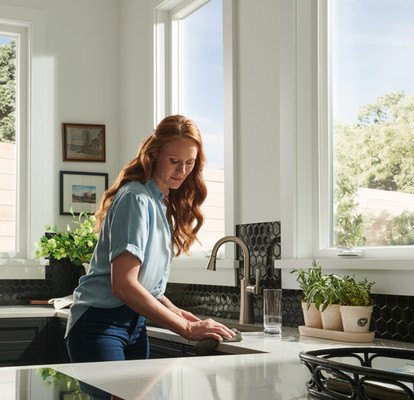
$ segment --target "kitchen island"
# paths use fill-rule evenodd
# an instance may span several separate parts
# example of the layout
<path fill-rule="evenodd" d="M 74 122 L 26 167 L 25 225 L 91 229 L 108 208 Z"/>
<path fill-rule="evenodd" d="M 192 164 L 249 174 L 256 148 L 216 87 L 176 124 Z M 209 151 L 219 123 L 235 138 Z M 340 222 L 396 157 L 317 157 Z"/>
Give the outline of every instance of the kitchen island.
<path fill-rule="evenodd" d="M 230 355 L 214 356 L 168 358 L 134 361 L 44 365 L 88 384 L 123 399 L 175 399 L 179 400 L 224 399 L 258 399 L 262 400 L 273 399 L 291 400 L 308 398 L 306 384 L 310 376 L 309 372 L 299 359 L 299 352 L 320 349 L 355 346 L 383 346 L 399 348 L 414 349 L 414 344 L 381 340 L 368 344 L 346 343 L 300 336 L 296 328 L 284 328 L 281 338 L 266 337 L 262 332 L 243 332 L 243 341 L 234 343 L 221 343 L 216 350 Z M 150 337 L 185 343 L 184 339 L 167 330 L 149 326 L 148 330 Z M 32 367 L 6 367 L 0 369 L 0 375 L 3 380 L 1 385 L 5 385 L 4 376 L 12 378 L 25 370 L 34 370 L 41 366 Z M 66 314 L 64 310 L 59 312 L 61 318 Z M 0 394 L 0 399 L 7 399 Z"/>

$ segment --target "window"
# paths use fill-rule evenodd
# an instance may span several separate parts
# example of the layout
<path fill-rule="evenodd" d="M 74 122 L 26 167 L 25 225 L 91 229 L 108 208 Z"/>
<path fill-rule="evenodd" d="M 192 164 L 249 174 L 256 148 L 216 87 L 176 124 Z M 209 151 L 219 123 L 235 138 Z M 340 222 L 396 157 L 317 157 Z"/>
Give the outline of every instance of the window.
<path fill-rule="evenodd" d="M 414 244 L 413 228 L 414 224 L 414 84 L 412 80 L 412 71 L 414 67 L 414 28 L 411 21 L 414 16 L 414 4 L 402 0 L 380 3 L 370 0 L 356 2 L 335 0 L 328 3 L 328 14 L 331 20 L 329 56 L 331 68 L 330 96 L 331 100 L 331 111 L 329 131 L 332 138 L 332 228 L 332 245 L 375 247 L 409 246 Z"/>
<path fill-rule="evenodd" d="M 232 215 L 232 129 L 231 84 L 223 79 L 231 68 L 231 57 L 224 59 L 225 40 L 231 29 L 231 25 L 226 29 L 224 22 L 229 13 L 230 2 L 226 0 L 201 0 L 176 2 L 178 1 L 163 2 L 156 14 L 156 94 L 155 113 L 157 122 L 169 114 L 183 114 L 194 120 L 202 133 L 207 159 L 204 175 L 208 189 L 208 195 L 203 207 L 205 222 L 198 235 L 201 245 L 197 243 L 192 246 L 192 254 L 204 257 L 212 248 L 215 242 L 226 234 L 234 234 L 234 227 Z"/>
<path fill-rule="evenodd" d="M 14 25 L 8 25 L 3 23 L 0 27 L 0 166 L 0 255 L 7 258 L 26 258 L 27 244 L 27 180 L 25 167 L 26 163 L 28 142 L 27 121 L 27 70 L 28 66 L 27 47 L 27 29 Z"/>
<path fill-rule="evenodd" d="M 297 49 L 294 62 L 297 67 L 296 94 L 296 121 L 297 141 L 291 145 L 297 148 L 296 169 L 297 184 L 289 198 L 295 200 L 298 208 L 284 221 L 290 221 L 294 227 L 284 254 L 294 258 L 336 258 L 341 246 L 361 248 L 366 259 L 408 259 L 414 256 L 412 236 L 413 205 L 412 200 L 414 191 L 412 187 L 414 167 L 413 154 L 413 100 L 414 88 L 410 75 L 414 50 L 413 31 L 410 21 L 414 13 L 414 6 L 404 1 L 378 3 L 370 0 L 360 2 L 336 0 L 331 1 L 322 0 L 315 2 L 297 2 L 296 16 L 297 28 Z"/>

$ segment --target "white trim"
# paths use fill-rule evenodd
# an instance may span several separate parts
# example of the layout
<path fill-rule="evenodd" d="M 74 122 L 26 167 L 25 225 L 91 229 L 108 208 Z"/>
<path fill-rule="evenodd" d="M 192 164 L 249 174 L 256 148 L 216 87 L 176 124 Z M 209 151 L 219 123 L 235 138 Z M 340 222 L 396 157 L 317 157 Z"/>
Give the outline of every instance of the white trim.
<path fill-rule="evenodd" d="M 26 223 L 25 246 L 25 254 L 21 254 L 26 263 L 35 263 L 32 259 L 34 242 L 41 236 L 45 222 L 52 220 L 53 212 L 51 191 L 50 186 L 56 174 L 52 166 L 53 157 L 33 157 L 39 154 L 52 154 L 52 142 L 54 121 L 47 113 L 48 106 L 52 110 L 54 88 L 50 87 L 54 84 L 53 77 L 54 71 L 52 62 L 45 54 L 45 11 L 19 7 L 0 5 L 0 13 L 2 20 L 16 26 L 26 27 L 28 34 L 28 67 L 27 76 L 28 82 L 27 97 L 28 101 L 27 108 L 27 156 L 25 170 L 27 177 L 25 184 L 27 187 L 26 198 L 22 201 L 27 202 L 27 213 L 22 223 Z M 6 256 L 6 264 L 11 261 Z M 40 186 L 44 190 L 38 190 Z"/>
<path fill-rule="evenodd" d="M 282 170 L 288 173 L 292 178 L 293 185 L 283 186 L 282 201 L 283 257 L 288 259 L 293 258 L 303 259 L 310 258 L 336 258 L 338 249 L 330 247 L 332 195 L 330 185 L 332 179 L 331 140 L 329 134 L 332 128 L 330 105 L 331 68 L 329 64 L 328 52 L 330 44 L 329 28 L 330 20 L 330 9 L 328 0 L 314 0 L 306 2 L 291 1 L 292 18 L 291 24 L 296 36 L 291 35 L 290 45 L 296 47 L 296 60 L 291 62 L 292 67 L 296 65 L 296 89 L 295 96 L 291 103 L 283 102 L 281 116 L 291 113 L 296 119 L 296 126 L 291 126 L 292 135 L 295 139 L 281 141 L 281 153 L 293 157 L 293 162 L 282 156 Z M 363 258 L 369 260 L 386 259 L 390 262 L 402 259 L 414 259 L 414 246 L 394 246 L 392 247 L 364 247 Z M 290 172 L 288 162 L 295 163 L 296 172 Z M 293 204 L 293 211 L 286 211 Z"/>
<path fill-rule="evenodd" d="M 331 259 L 332 258 L 309 259 L 290 259 L 274 260 L 274 268 L 309 268 L 314 260 L 320 264 L 322 268 L 326 268 L 336 270 L 350 271 L 355 270 L 370 270 L 377 271 L 375 270 L 392 271 L 408 271 L 413 269 L 413 259 L 403 259 L 390 261 L 382 259 L 369 259 L 371 260 L 354 259 L 352 256 L 348 258 L 346 257 Z"/>
<path fill-rule="evenodd" d="M 19 93 L 26 101 L 20 106 L 26 108 L 25 120 L 20 122 L 20 127 L 25 130 L 24 164 L 20 168 L 26 178 L 19 183 L 25 186 L 26 190 L 20 204 L 26 212 L 18 223 L 24 226 L 24 236 L 20 254 L 2 254 L 0 261 L 0 279 L 44 279 L 44 268 L 39 261 L 33 259 L 33 250 L 34 244 L 43 233 L 45 221 L 52 221 L 53 211 L 52 203 L 53 201 L 52 190 L 48 190 L 54 177 L 55 172 L 52 166 L 53 157 L 38 157 L 39 154 L 52 154 L 52 142 L 54 121 L 47 113 L 48 106 L 52 110 L 54 87 L 53 87 L 54 66 L 52 62 L 45 54 L 45 12 L 28 8 L 0 5 L 1 22 L 23 28 L 27 34 L 27 43 L 24 52 L 27 59 L 27 69 L 21 72 L 26 80 L 25 94 Z"/>
<path fill-rule="evenodd" d="M 322 37 L 327 30 L 327 26 L 317 25 L 320 10 L 327 15 L 327 0 L 297 1 L 283 2 L 281 13 L 284 19 L 279 21 L 282 34 L 279 42 L 281 53 L 280 59 L 281 87 L 280 115 L 281 147 L 281 187 L 283 187 L 281 198 L 282 259 L 275 261 L 275 268 L 281 268 L 282 289 L 300 289 L 294 275 L 289 273 L 292 268 L 308 268 L 313 258 L 320 262 L 325 273 L 354 274 L 361 279 L 366 277 L 375 283 L 373 292 L 379 294 L 414 295 L 414 250 L 409 248 L 377 249 L 365 249 L 363 257 L 342 257 L 337 255 L 337 249 L 326 248 L 327 238 L 318 230 L 320 212 L 322 224 L 330 223 L 318 202 L 318 178 L 322 178 L 322 172 L 327 170 L 330 162 L 327 158 L 319 164 L 313 154 L 317 154 L 317 150 L 328 149 L 329 142 L 322 142 L 321 137 L 317 135 L 319 125 L 320 129 L 328 129 L 329 123 L 327 119 L 328 103 L 323 103 L 317 95 L 318 91 L 325 90 L 329 83 L 330 75 L 329 70 L 323 70 L 322 64 L 328 67 L 325 53 L 318 53 L 316 46 L 317 36 Z M 317 252 L 318 240 L 325 244 L 325 248 Z M 317 110 L 310 111 L 316 104 L 319 108 L 319 115 Z M 318 76 L 326 79 L 317 81 Z M 318 64 L 322 68 L 318 71 Z"/>
<path fill-rule="evenodd" d="M 0 259 L 0 280 L 21 279 L 45 279 L 45 269 L 44 264 L 39 261 L 34 260 L 20 259 L 6 260 Z"/>
<path fill-rule="evenodd" d="M 296 11 L 297 7 L 296 0 L 288 2 L 281 2 L 280 7 L 279 22 L 279 44 L 280 53 L 279 60 L 279 79 L 280 91 L 279 95 L 280 137 L 280 187 L 282 188 L 280 197 L 281 205 L 281 229 L 283 233 L 282 240 L 283 255 L 289 257 L 297 257 L 298 228 L 297 223 L 297 165 L 296 161 L 297 157 L 296 153 L 297 143 L 296 127 L 297 123 L 296 118 L 296 88 L 297 84 L 296 79 L 297 58 L 296 41 Z"/>
<path fill-rule="evenodd" d="M 235 225 L 236 204 L 235 201 L 235 186 L 237 169 L 235 167 L 237 164 L 235 132 L 237 132 L 237 101 L 238 97 L 237 88 L 237 75 L 236 62 L 237 56 L 236 39 L 236 22 L 235 20 L 236 10 L 235 0 L 223 0 L 223 40 L 224 102 L 224 145 L 225 151 L 224 162 L 225 200 L 225 234 L 234 235 Z M 234 257 L 236 251 L 230 251 L 226 249 L 226 256 Z"/>
<path fill-rule="evenodd" d="M 0 253 L 3 258 L 24 258 L 27 254 L 28 237 L 27 232 L 27 226 L 29 205 L 28 198 L 28 180 L 27 178 L 29 170 L 28 154 L 29 146 L 29 127 L 28 108 L 29 86 L 28 80 L 29 76 L 29 25 L 27 24 L 0 19 L 0 34 L 12 38 L 16 41 L 16 123 L 16 186 L 15 209 L 16 209 L 15 232 L 15 251 L 6 252 Z"/>
<path fill-rule="evenodd" d="M 176 19 L 182 19 L 186 17 L 201 7 L 210 0 L 182 0 L 182 1 L 170 10 L 170 14 Z"/>
<path fill-rule="evenodd" d="M 235 235 L 235 176 L 236 148 L 234 134 L 236 130 L 237 112 L 237 88 L 236 81 L 237 77 L 235 61 L 236 55 L 236 47 L 235 0 L 223 0 L 223 64 L 224 72 L 224 104 L 225 186 L 225 235 Z M 178 75 L 177 66 L 177 59 L 170 60 L 175 51 L 170 47 L 174 40 L 169 34 L 171 30 L 173 35 L 179 35 L 177 24 L 173 21 L 171 26 L 171 18 L 183 18 L 208 1 L 205 0 L 168 0 L 161 3 L 155 10 L 155 79 L 154 86 L 155 94 L 154 113 L 155 121 L 159 121 L 166 115 L 176 112 L 178 104 L 178 99 L 172 99 L 172 93 L 178 93 L 172 86 L 175 81 L 173 77 Z M 205 271 L 206 259 L 197 259 L 196 255 L 187 259 L 183 256 L 173 260 L 171 273 L 170 282 L 217 284 L 233 286 L 236 284 L 235 279 L 234 268 L 223 268 L 223 263 L 218 261 L 217 272 Z M 235 248 L 230 244 L 225 246 L 225 265 L 234 264 Z"/>
<path fill-rule="evenodd" d="M 402 259 L 391 262 L 387 260 L 381 259 L 362 260 L 336 259 L 316 259 L 320 264 L 324 273 L 329 274 L 333 273 L 341 275 L 354 275 L 358 279 L 362 279 L 366 278 L 370 281 L 375 283 L 372 290 L 375 294 L 401 295 L 414 296 L 414 287 L 412 283 L 414 280 L 414 272 L 412 259 Z M 276 260 L 274 264 L 275 268 L 281 269 L 282 289 L 299 289 L 299 285 L 296 279 L 296 274 L 292 274 L 291 270 L 295 268 L 301 268 L 308 269 L 311 265 L 312 259 L 303 259 L 299 260 Z"/>

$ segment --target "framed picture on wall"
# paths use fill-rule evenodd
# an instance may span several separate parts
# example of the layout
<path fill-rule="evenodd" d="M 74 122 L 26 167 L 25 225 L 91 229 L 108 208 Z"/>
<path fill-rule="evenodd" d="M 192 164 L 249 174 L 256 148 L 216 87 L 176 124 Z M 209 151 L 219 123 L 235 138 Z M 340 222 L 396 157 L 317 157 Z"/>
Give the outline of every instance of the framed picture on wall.
<path fill-rule="evenodd" d="M 106 162 L 105 135 L 105 125 L 91 124 L 62 123 L 63 161 L 79 161 L 102 162 Z"/>
<path fill-rule="evenodd" d="M 102 173 L 78 172 L 70 171 L 60 171 L 60 215 L 71 215 L 70 210 L 72 208 L 76 216 L 81 212 L 86 212 L 90 214 L 94 213 L 101 198 L 104 192 L 108 187 L 108 173 Z"/>

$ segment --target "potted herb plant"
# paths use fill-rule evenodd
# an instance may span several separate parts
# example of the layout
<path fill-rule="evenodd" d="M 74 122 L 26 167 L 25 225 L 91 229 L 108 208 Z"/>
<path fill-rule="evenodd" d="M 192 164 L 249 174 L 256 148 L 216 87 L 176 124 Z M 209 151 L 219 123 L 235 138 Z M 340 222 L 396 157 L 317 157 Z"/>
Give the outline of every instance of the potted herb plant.
<path fill-rule="evenodd" d="M 360 281 L 356 281 L 354 277 L 345 276 L 343 279 L 341 291 L 341 300 L 340 312 L 344 331 L 348 332 L 359 333 L 368 332 L 372 315 L 374 302 L 371 292 L 374 282 L 368 282 L 367 277 Z"/>
<path fill-rule="evenodd" d="M 94 232 L 93 228 L 95 221 L 95 216 L 82 212 L 77 217 L 71 208 L 72 218 L 71 225 L 67 225 L 66 230 L 60 230 L 57 226 L 51 227 L 47 224 L 45 234 L 41 236 L 39 240 L 36 244 L 35 258 L 45 258 L 49 260 L 49 265 L 46 265 L 45 280 L 46 289 L 42 296 L 47 299 L 65 296 L 71 294 L 78 283 L 80 277 L 85 274 L 93 253 L 97 240 L 98 235 Z"/>
<path fill-rule="evenodd" d="M 36 244 L 35 258 L 46 258 L 50 260 L 59 260 L 66 259 L 75 265 L 80 266 L 89 263 L 93 253 L 97 241 L 98 235 L 94 232 L 93 228 L 95 221 L 95 216 L 82 212 L 76 217 L 72 209 L 70 209 L 73 218 L 71 222 L 74 226 L 74 230 L 69 224 L 64 232 L 55 226 L 53 228 L 49 225 L 45 226 L 46 232 L 39 240 Z"/>
<path fill-rule="evenodd" d="M 305 322 L 305 326 L 310 327 L 342 331 L 342 321 L 340 313 L 340 297 L 341 277 L 334 275 L 326 275 L 322 273 L 320 264 L 313 260 L 311 267 L 306 271 L 302 269 L 295 269 L 290 272 L 297 274 L 297 280 L 303 292 L 302 308 Z"/>
<path fill-rule="evenodd" d="M 321 313 L 321 320 L 323 329 L 338 331 L 342 331 L 343 329 L 342 321 L 340 311 L 341 291 L 343 280 L 340 276 L 333 274 L 328 275 L 323 275 L 320 284 L 316 286 L 311 294 L 311 298 L 315 296 L 322 298 L 322 303 L 319 304 L 319 309 Z"/>
<path fill-rule="evenodd" d="M 321 316 L 320 314 L 319 307 L 323 300 L 321 295 L 315 291 L 315 287 L 318 287 L 322 281 L 322 275 L 321 266 L 313 259 L 311 268 L 307 270 L 300 268 L 293 269 L 291 273 L 297 273 L 297 280 L 303 293 L 302 307 L 304 318 L 305 326 L 315 328 L 322 328 Z"/>

